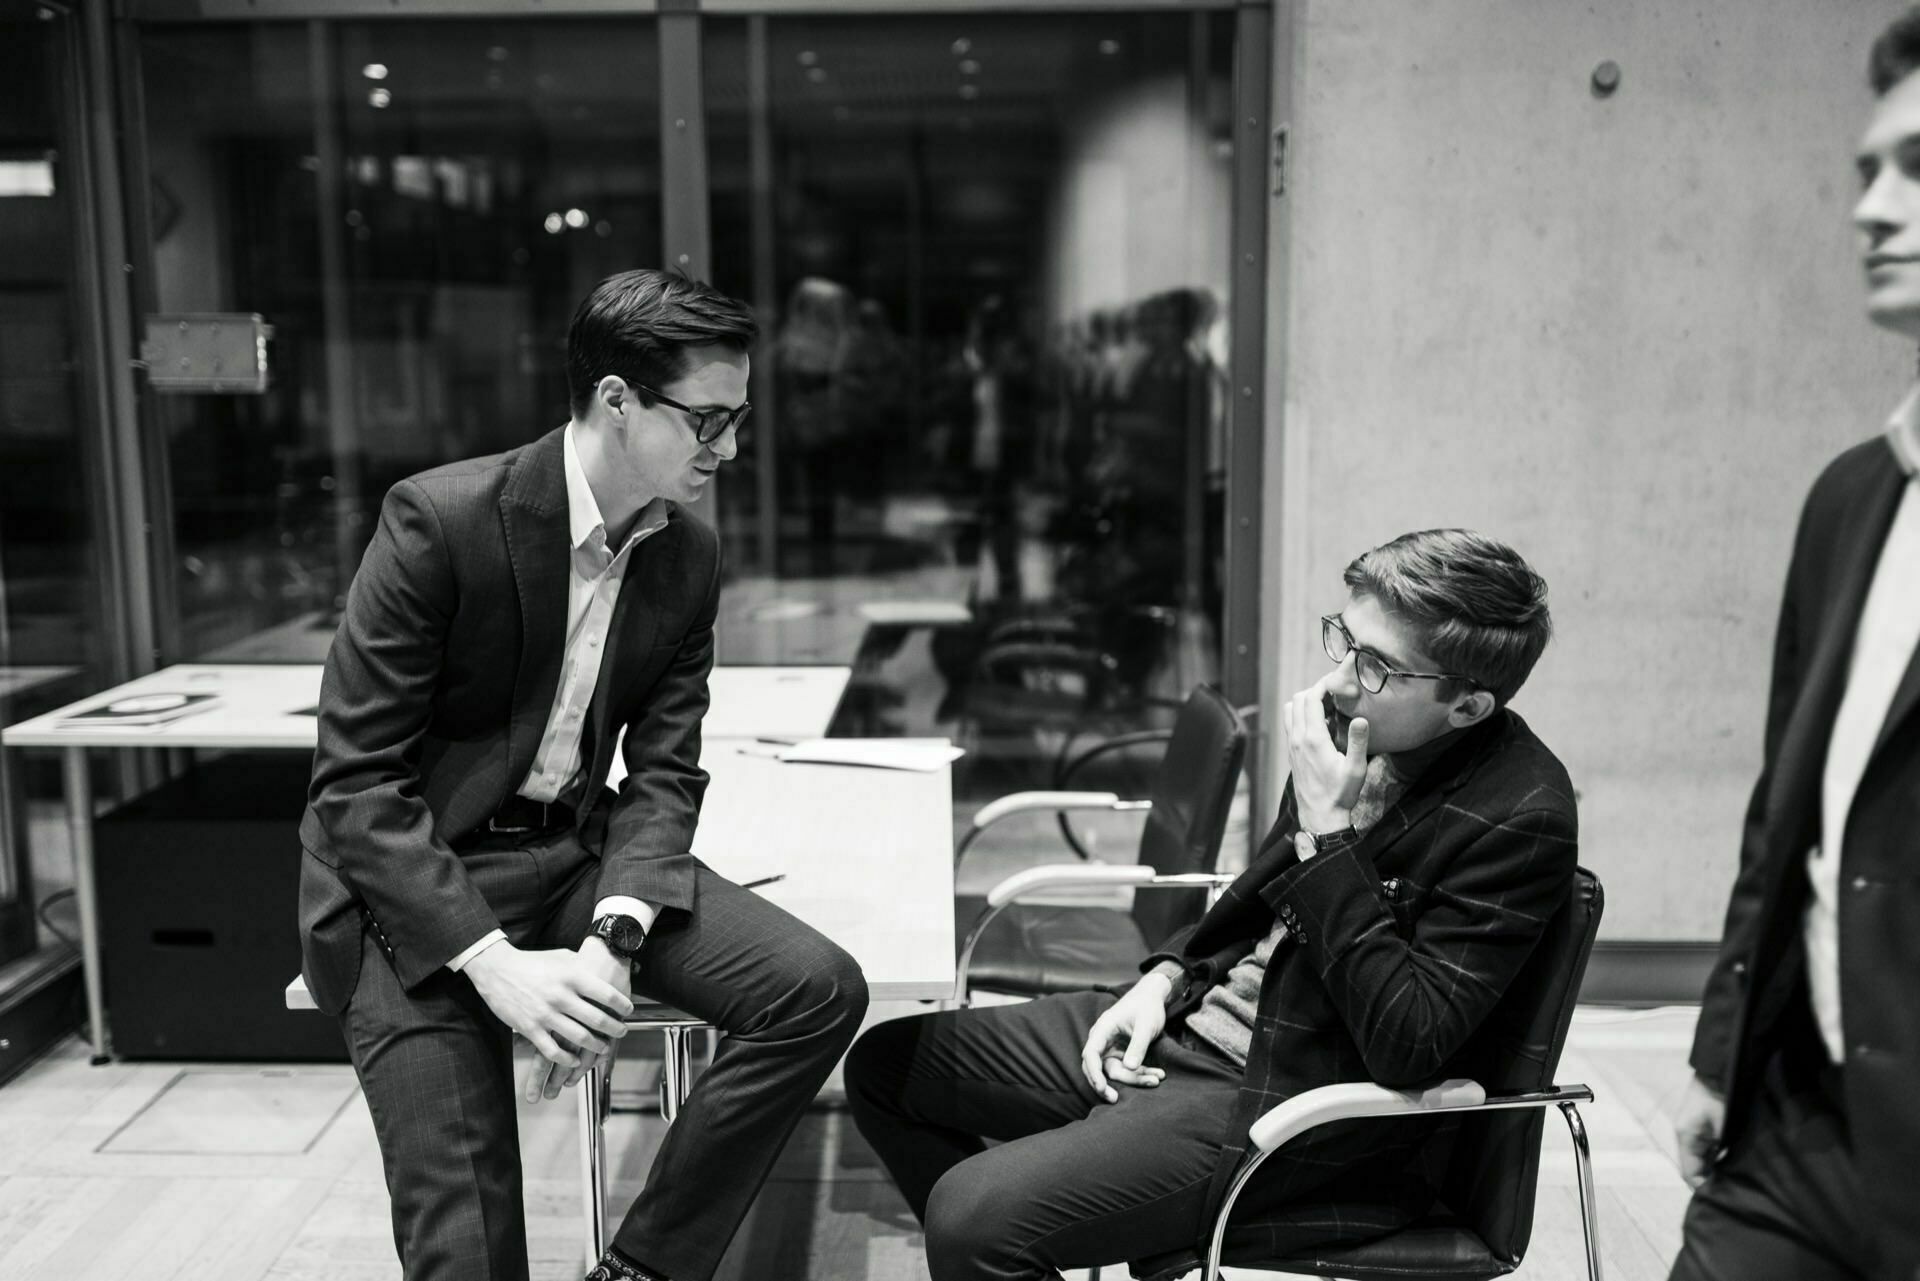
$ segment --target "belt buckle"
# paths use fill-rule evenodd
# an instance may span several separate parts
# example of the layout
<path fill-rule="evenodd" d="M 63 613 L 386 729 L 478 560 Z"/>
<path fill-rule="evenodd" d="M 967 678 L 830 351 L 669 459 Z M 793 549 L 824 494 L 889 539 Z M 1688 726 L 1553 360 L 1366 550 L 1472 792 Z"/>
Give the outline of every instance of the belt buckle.
<path fill-rule="evenodd" d="M 519 825 L 503 825 L 499 823 L 497 815 L 488 817 L 487 830 L 493 834 L 527 834 L 546 830 L 549 825 L 549 810 L 551 803 L 539 802 L 542 811 L 540 824 L 535 826 Z"/>

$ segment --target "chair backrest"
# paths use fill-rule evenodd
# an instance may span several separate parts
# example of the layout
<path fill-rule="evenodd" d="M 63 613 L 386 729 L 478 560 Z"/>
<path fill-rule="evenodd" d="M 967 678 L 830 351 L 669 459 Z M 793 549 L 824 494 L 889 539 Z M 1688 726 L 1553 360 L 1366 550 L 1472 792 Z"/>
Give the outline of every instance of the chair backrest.
<path fill-rule="evenodd" d="M 1490 1090 L 1542 1090 L 1552 1085 L 1601 917 L 1605 895 L 1592 872 L 1579 867 L 1569 899 L 1548 926 L 1529 961 L 1472 1040 L 1463 1069 Z M 1444 1194 L 1455 1217 L 1478 1233 L 1494 1257 L 1517 1265 L 1530 1241 L 1545 1109 L 1494 1111 L 1465 1119 L 1454 1141 Z"/>
<path fill-rule="evenodd" d="M 1152 803 L 1139 846 L 1139 861 L 1165 875 L 1213 870 L 1217 863 L 1224 832 L 1246 753 L 1247 731 L 1244 722 L 1224 696 L 1210 685 L 1196 686 L 1176 716 L 1163 761 L 1150 793 Z M 1153 890 L 1136 893 L 1132 913 L 1144 939 L 1154 947 L 1177 929 L 1199 918 L 1206 904 L 1205 890 Z"/>

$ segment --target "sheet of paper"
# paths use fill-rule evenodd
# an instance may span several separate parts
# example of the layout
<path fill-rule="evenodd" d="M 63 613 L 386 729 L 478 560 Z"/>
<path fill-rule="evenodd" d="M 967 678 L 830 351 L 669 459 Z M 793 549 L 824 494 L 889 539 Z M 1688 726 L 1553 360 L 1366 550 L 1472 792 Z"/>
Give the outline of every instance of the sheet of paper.
<path fill-rule="evenodd" d="M 918 739 L 899 738 L 895 739 L 814 739 L 777 749 L 778 758 L 788 763 L 840 764 L 933 773 L 966 754 L 945 738 Z"/>

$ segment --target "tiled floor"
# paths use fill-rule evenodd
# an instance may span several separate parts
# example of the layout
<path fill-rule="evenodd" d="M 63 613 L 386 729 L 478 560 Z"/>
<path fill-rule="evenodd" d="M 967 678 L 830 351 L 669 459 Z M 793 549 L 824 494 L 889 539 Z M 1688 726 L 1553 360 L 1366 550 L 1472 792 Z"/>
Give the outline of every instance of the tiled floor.
<path fill-rule="evenodd" d="M 121 1063 L 93 1069 L 75 1038 L 0 1091 L 0 1277 L 7 1281 L 170 1281 L 391 1281 L 399 1275 L 387 1226 L 387 1201 L 369 1118 L 347 1068 Z M 1584 1111 L 1593 1145 L 1606 1276 L 1621 1281 L 1659 1281 L 1676 1246 L 1687 1193 L 1675 1170 L 1664 1115 L 1683 1083 L 1693 1010 L 1580 1010 L 1560 1069 L 1562 1082 L 1588 1082 L 1598 1099 Z M 721 1275 L 728 1280 L 921 1281 L 926 1275 L 920 1234 L 874 1158 L 831 1099 L 805 1120 L 736 1242 Z M 573 1105 L 570 1097 L 521 1110 L 532 1274 L 543 1281 L 581 1275 Z M 1584 1277 L 1573 1166 L 1564 1129 L 1549 1119 L 1532 1250 L 1518 1276 L 1533 1281 Z M 608 1122 L 617 1200 L 637 1192 L 657 1140 L 658 1120 L 650 1115 L 619 1114 Z M 902 1007 L 875 1010 L 876 1018 L 908 1012 Z"/>

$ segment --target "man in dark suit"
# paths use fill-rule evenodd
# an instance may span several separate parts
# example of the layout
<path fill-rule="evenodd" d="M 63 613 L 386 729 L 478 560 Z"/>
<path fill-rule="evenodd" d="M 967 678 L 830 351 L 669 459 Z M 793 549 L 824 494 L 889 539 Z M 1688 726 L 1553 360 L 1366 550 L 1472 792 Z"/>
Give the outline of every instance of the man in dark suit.
<path fill-rule="evenodd" d="M 1752 795 L 1720 953 L 1707 985 L 1691 1059 L 1695 1075 L 1675 1116 L 1683 1173 L 1696 1188 L 1672 1275 L 1676 1281 L 1869 1278 L 1920 1281 L 1920 1203 L 1912 1170 L 1920 1140 L 1920 639 L 1920 388 L 1898 407 L 1883 434 L 1839 455 L 1815 483 L 1800 517 L 1776 639 L 1762 771 Z M 1918 7 L 1894 23 L 1872 48 L 1869 76 L 1878 100 L 1856 161 L 1864 189 L 1855 211 L 1873 321 L 1909 338 L 1920 339 L 1920 16 Z"/>
<path fill-rule="evenodd" d="M 857 964 L 807 926 L 713 873 L 689 853 L 707 775 L 698 767 L 721 568 L 715 533 L 684 511 L 736 449 L 755 323 L 744 305 L 686 279 L 638 270 L 604 280 L 578 308 L 567 339 L 571 421 L 523 448 L 422 473 L 393 487 L 351 589 L 323 680 L 301 883 L 304 972 L 319 1008 L 339 1016 L 381 1143 L 398 1251 L 409 1281 L 528 1276 L 511 1058 L 514 1033 L 537 1051 L 526 1097 L 553 1097 L 610 1052 L 634 990 L 710 1021 L 729 1035 L 664 1141 L 647 1182 L 592 1277 L 709 1278 L 785 1139 L 858 1028 L 867 995 Z M 627 769 L 617 795 L 604 786 L 617 745 Z"/>
<path fill-rule="evenodd" d="M 871 1029 L 848 1056 L 847 1081 L 853 1116 L 924 1224 L 933 1281 L 1058 1277 L 1059 1270 L 1203 1248 L 1256 1116 L 1301 1091 L 1336 1081 L 1372 1080 L 1400 1087 L 1474 1069 L 1473 1031 L 1494 1008 L 1572 888 L 1577 823 L 1564 767 L 1507 705 L 1545 647 L 1550 631 L 1544 584 L 1509 547 L 1460 530 L 1409 534 L 1354 560 L 1344 575 L 1352 593 L 1343 612 L 1321 621 L 1334 671 L 1286 705 L 1284 733 L 1292 771 L 1276 825 L 1250 866 L 1196 925 L 1166 941 L 1125 996 L 1094 992 L 896 1020 Z M 1420 1121 L 1326 1126 L 1272 1158 L 1237 1206 L 1230 1241 L 1284 1248 L 1393 1230 L 1429 1205 L 1434 1191 L 1419 1167 L 1446 1143 Z M 1298 1210 L 1306 1194 L 1366 1181 L 1377 1215 L 1330 1225 Z"/>

